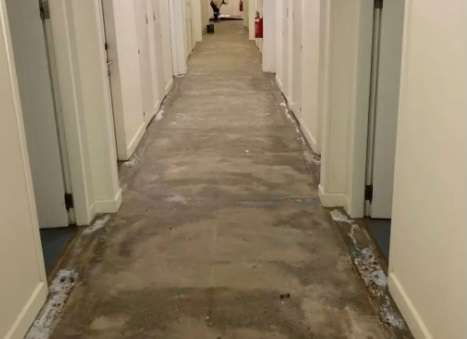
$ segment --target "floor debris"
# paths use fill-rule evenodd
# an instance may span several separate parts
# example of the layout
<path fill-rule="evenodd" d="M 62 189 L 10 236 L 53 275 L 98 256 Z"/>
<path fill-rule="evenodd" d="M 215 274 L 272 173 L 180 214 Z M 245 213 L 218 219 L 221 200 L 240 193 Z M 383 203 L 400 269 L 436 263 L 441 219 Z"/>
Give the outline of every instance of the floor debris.
<path fill-rule="evenodd" d="M 404 330 L 406 327 L 405 323 L 398 311 L 394 306 L 388 294 L 388 278 L 379 260 L 375 248 L 370 245 L 360 243 L 359 239 L 363 237 L 369 239 L 369 237 L 364 235 L 364 230 L 358 224 L 339 209 L 335 209 L 330 212 L 331 217 L 335 222 L 349 224 L 349 230 L 347 234 L 351 244 L 351 252 L 353 261 L 357 269 L 369 291 L 372 296 L 377 299 L 381 320 L 388 325 L 397 329 Z"/>
<path fill-rule="evenodd" d="M 136 156 L 131 159 L 127 161 L 121 163 L 122 166 L 129 168 L 133 168 L 138 165 L 139 162 L 137 157 Z"/>
<path fill-rule="evenodd" d="M 94 233 L 104 228 L 110 219 L 112 217 L 109 215 L 104 215 L 95 220 L 93 224 L 85 229 L 84 230 L 82 234 L 85 235 L 89 235 Z"/>
<path fill-rule="evenodd" d="M 330 211 L 331 217 L 335 222 L 341 222 L 345 223 L 352 224 L 352 220 L 346 215 L 341 211 L 337 209 Z"/>
<path fill-rule="evenodd" d="M 307 150 L 305 152 L 304 150 L 304 155 L 306 162 L 312 165 L 317 165 L 317 166 L 321 165 L 321 160 L 319 155 Z"/>
<path fill-rule="evenodd" d="M 156 115 L 155 120 L 157 121 L 159 121 L 163 120 L 165 111 L 161 109 Z"/>
<path fill-rule="evenodd" d="M 279 296 L 281 300 L 286 300 L 291 298 L 291 294 L 289 293 L 283 293 L 285 294 L 280 294 L 280 296 Z"/>
<path fill-rule="evenodd" d="M 49 298 L 38 317 L 33 324 L 29 332 L 24 339 L 48 339 L 51 335 L 62 313 L 66 301 L 77 281 L 78 277 L 78 272 L 71 270 L 62 270 L 57 273 L 57 275 L 49 287 Z"/>
<path fill-rule="evenodd" d="M 188 203 L 188 199 L 185 197 L 179 194 L 174 194 L 170 196 L 166 199 L 167 202 L 174 203 L 179 203 L 185 205 L 189 204 Z"/>

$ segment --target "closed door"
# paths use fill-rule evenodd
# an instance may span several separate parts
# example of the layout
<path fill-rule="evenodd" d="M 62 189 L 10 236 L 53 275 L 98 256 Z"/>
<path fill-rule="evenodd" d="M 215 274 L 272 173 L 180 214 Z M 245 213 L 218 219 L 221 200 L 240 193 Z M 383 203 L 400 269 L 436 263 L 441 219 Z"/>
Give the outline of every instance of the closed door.
<path fill-rule="evenodd" d="M 56 114 L 44 27 L 41 19 L 38 1 L 22 0 L 7 0 L 7 6 L 18 78 L 19 89 L 24 119 L 28 148 L 32 172 L 33 182 L 40 227 L 45 228 L 65 227 L 69 225 L 68 213 L 65 202 L 65 187 L 61 152 L 57 127 Z"/>
<path fill-rule="evenodd" d="M 148 105 L 146 100 L 149 97 L 145 91 L 146 98 L 143 98 L 143 89 L 141 57 L 140 40 L 138 26 L 135 20 L 139 17 L 137 6 L 140 2 L 132 1 L 126 1 L 102 0 L 102 5 L 107 45 L 107 52 L 110 63 L 110 78 L 117 148 L 119 160 L 124 161 L 129 160 L 140 139 L 145 126 L 145 118 L 143 112 Z"/>
<path fill-rule="evenodd" d="M 368 183 L 372 189 L 372 198 L 367 214 L 373 218 L 390 219 L 392 212 L 392 207 L 394 168 L 399 100 L 403 27 L 404 15 L 404 0 L 384 1 L 382 9 L 376 9 L 375 21 L 374 68 L 378 75 L 373 77 L 373 85 L 374 91 L 370 116 L 369 151 Z"/>

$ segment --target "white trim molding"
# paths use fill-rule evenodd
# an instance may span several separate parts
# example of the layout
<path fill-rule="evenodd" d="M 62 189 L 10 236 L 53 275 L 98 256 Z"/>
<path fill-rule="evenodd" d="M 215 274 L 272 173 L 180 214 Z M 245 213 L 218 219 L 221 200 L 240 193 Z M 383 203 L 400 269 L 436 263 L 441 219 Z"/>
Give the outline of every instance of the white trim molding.
<path fill-rule="evenodd" d="M 122 154 L 122 158 L 120 160 L 126 161 L 129 160 L 137 148 L 140 142 L 144 136 L 146 131 L 147 124 L 145 121 L 138 129 L 132 140 L 128 143 L 128 145 L 126 149 L 126 154 Z"/>
<path fill-rule="evenodd" d="M 405 291 L 401 283 L 396 276 L 394 272 L 391 272 L 389 275 L 388 285 L 389 283 L 389 289 L 394 300 L 398 306 L 404 316 L 406 321 L 412 332 L 415 338 L 433 339 L 434 337 L 430 332 L 424 322 L 411 299 Z"/>
<path fill-rule="evenodd" d="M 122 190 L 120 189 L 117 193 L 113 200 L 108 200 L 96 201 L 94 207 L 94 211 L 96 214 L 115 213 L 118 211 L 122 203 Z"/>
<path fill-rule="evenodd" d="M 324 207 L 332 208 L 333 207 L 346 207 L 347 203 L 347 199 L 345 194 L 343 193 L 332 193 L 326 192 L 323 186 L 319 184 L 319 196 L 321 203 Z"/>

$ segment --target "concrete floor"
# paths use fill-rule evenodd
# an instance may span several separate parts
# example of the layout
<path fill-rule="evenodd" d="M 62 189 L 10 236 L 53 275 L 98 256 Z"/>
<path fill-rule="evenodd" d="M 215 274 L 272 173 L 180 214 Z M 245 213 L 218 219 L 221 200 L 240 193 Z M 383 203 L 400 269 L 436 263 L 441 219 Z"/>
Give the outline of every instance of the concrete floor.
<path fill-rule="evenodd" d="M 132 338 L 189 339 L 213 339 L 390 338 L 389 332 L 382 324 L 370 303 L 366 288 L 354 270 L 344 242 L 317 197 L 317 168 L 294 124 L 283 112 L 282 99 L 273 77 L 262 73 L 260 56 L 254 44 L 248 41 L 241 22 L 222 22 L 216 26 L 216 33 L 199 45 L 191 57 L 189 74 L 178 80 L 167 101 L 164 114 L 152 123 L 133 161 L 122 167 L 121 175 L 125 190 L 123 206 L 105 228 L 95 233 L 92 245 L 79 256 L 80 281 L 71 295 L 61 320 L 52 337 L 56 339 L 88 338 L 99 339 Z"/>

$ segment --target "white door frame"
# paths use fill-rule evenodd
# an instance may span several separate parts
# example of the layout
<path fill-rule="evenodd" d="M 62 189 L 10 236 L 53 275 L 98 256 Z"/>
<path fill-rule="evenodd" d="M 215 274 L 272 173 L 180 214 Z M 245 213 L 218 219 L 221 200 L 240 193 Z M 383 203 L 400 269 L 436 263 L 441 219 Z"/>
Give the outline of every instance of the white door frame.
<path fill-rule="evenodd" d="M 67 152 L 73 190 L 75 216 L 77 224 L 87 224 L 93 218 L 92 213 L 89 209 L 91 202 L 90 192 L 91 188 L 86 179 L 88 175 L 87 163 L 83 141 L 83 127 L 80 120 L 80 115 L 81 107 L 79 86 L 77 82 L 77 76 L 79 72 L 76 64 L 74 48 L 74 40 L 71 31 L 73 25 L 70 21 L 71 11 L 71 3 L 57 0 L 53 0 L 49 2 L 51 14 L 54 16 L 51 25 L 52 37 L 54 41 L 55 50 L 54 51 L 58 77 L 61 112 L 63 119 L 64 130 L 65 129 Z"/>
<path fill-rule="evenodd" d="M 325 108 L 323 118 L 321 182 L 319 188 L 319 193 L 322 204 L 327 207 L 344 207 L 351 217 L 358 218 L 364 216 L 364 200 L 366 172 L 366 153 L 368 122 L 369 99 L 368 95 L 369 91 L 371 70 L 371 55 L 373 12 L 373 3 L 366 1 L 349 2 L 345 0 L 331 2 L 327 11 L 328 27 L 324 44 L 328 48 L 324 53 L 327 57 L 323 88 L 326 102 L 319 104 Z M 350 24 L 345 26 L 335 18 L 335 14 L 346 17 Z M 344 75 L 342 71 L 343 67 L 347 68 Z M 345 6 L 336 11 L 336 7 Z M 343 55 L 341 51 L 346 51 L 347 55 Z"/>
<path fill-rule="evenodd" d="M 76 22 L 77 18 L 85 17 L 90 20 L 99 20 L 99 0 L 95 0 L 82 7 L 78 1 L 49 0 L 51 19 L 50 23 L 54 49 L 53 48 L 58 84 L 58 96 L 60 107 L 58 114 L 62 114 L 70 174 L 70 179 L 73 192 L 75 221 L 79 225 L 89 225 L 97 213 L 112 213 L 118 210 L 121 202 L 121 190 L 118 183 L 118 178 L 112 116 L 108 81 L 106 77 L 103 32 L 102 22 L 97 22 L 99 32 L 93 32 L 92 43 L 101 44 L 103 48 L 92 56 L 94 62 L 99 65 L 99 74 L 95 74 L 98 84 L 89 75 L 98 69 L 83 69 L 88 63 L 89 55 L 80 55 L 80 44 L 92 42 L 85 40 L 81 34 L 79 25 L 84 23 Z M 89 117 L 94 116 L 93 109 L 99 109 L 102 115 L 93 127 L 101 129 L 94 134 L 89 129 Z M 99 98 L 91 97 L 89 92 L 85 97 L 85 81 L 92 81 L 101 92 L 96 94 Z M 100 154 L 96 151 L 90 141 L 99 143 Z M 96 18 L 90 18 L 89 15 L 96 15 Z"/>

